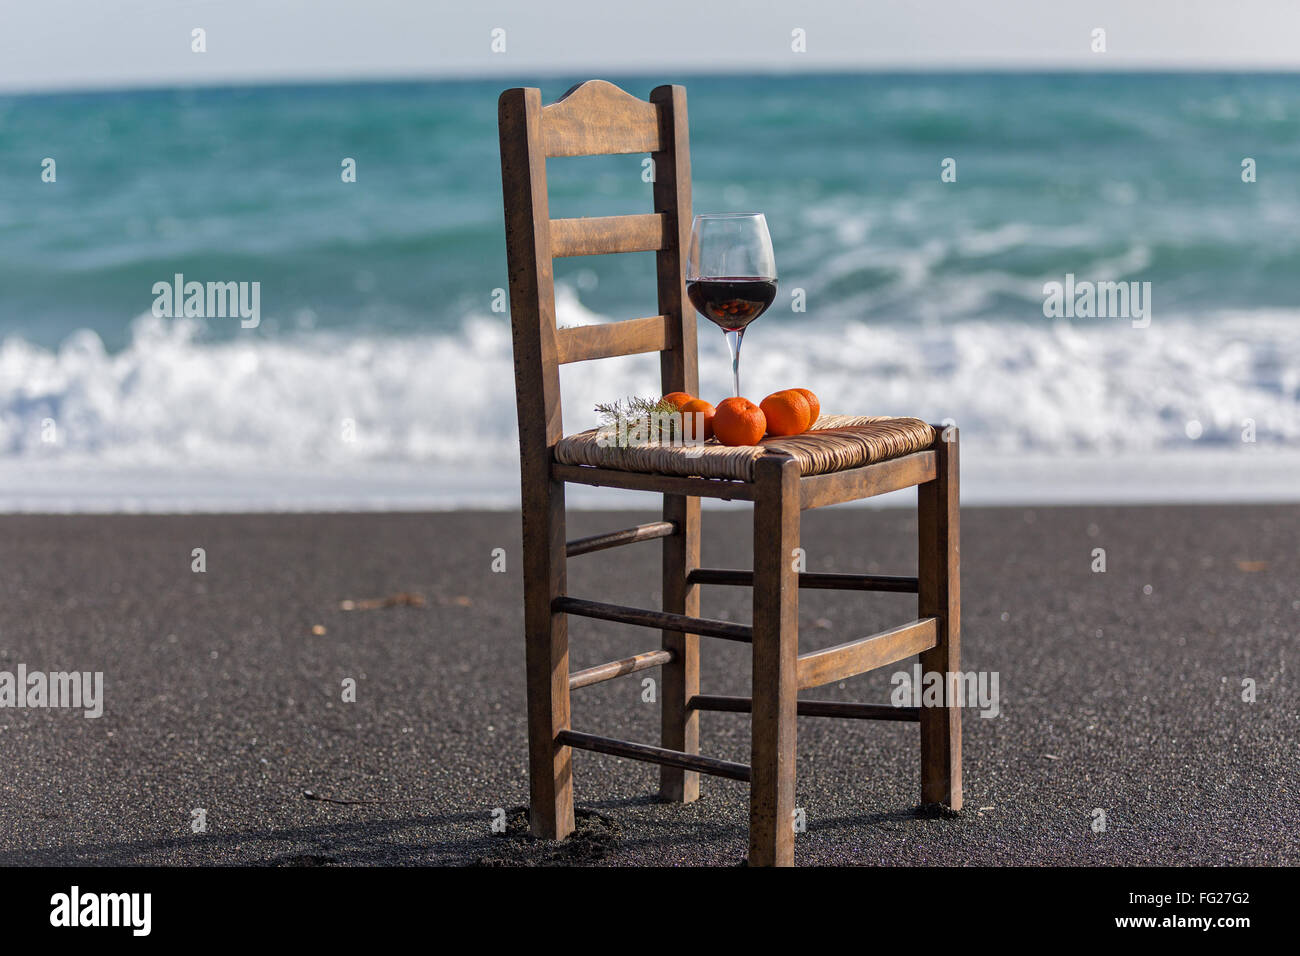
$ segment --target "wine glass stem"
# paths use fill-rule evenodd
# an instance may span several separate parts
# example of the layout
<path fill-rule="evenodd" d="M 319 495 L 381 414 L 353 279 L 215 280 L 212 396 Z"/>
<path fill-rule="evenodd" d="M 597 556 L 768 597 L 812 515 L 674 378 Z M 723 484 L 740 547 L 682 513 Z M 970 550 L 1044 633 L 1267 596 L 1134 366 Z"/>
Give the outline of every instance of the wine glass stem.
<path fill-rule="evenodd" d="M 741 343 L 743 338 L 744 330 L 726 331 L 725 334 L 732 360 L 733 380 L 733 396 L 740 397 L 740 387 L 739 364 Z"/>

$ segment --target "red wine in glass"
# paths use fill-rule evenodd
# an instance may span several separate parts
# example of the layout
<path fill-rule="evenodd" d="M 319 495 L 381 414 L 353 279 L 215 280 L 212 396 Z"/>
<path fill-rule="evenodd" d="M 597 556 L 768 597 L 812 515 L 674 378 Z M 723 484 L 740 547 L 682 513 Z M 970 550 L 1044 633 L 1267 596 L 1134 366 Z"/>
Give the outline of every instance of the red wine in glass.
<path fill-rule="evenodd" d="M 742 331 L 771 305 L 776 293 L 777 280 L 757 277 L 718 277 L 692 280 L 687 282 L 687 293 L 697 311 L 726 332 Z"/>
<path fill-rule="evenodd" d="M 745 329 L 771 305 L 776 294 L 777 278 L 771 241 L 764 215 L 758 213 L 700 214 L 694 218 L 686 267 L 687 294 L 697 311 L 724 331 L 732 358 L 733 395 L 740 396 L 739 371 L 740 348 Z"/>

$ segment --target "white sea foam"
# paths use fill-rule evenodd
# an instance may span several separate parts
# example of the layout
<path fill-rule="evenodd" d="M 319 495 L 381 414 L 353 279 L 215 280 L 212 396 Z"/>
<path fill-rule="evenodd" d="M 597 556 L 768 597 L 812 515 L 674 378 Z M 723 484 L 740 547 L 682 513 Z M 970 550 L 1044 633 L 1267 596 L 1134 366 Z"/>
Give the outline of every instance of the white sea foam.
<path fill-rule="evenodd" d="M 250 334 L 205 341 L 194 322 L 139 318 L 126 349 L 110 354 L 93 332 L 81 331 L 52 351 L 13 337 L 0 345 L 0 510 L 149 510 L 410 507 L 509 505 L 518 499 L 511 340 L 504 316 L 470 315 L 455 334 L 357 335 L 317 332 L 275 339 Z M 974 322 L 926 326 L 760 321 L 746 338 L 742 364 L 743 390 L 753 398 L 799 382 L 814 387 L 827 411 L 954 419 L 962 426 L 966 500 L 1300 498 L 1300 342 L 1292 313 L 1255 313 L 1184 322 L 1158 316 L 1149 329 L 1132 329 L 1127 322 L 1012 323 Z M 563 367 L 566 432 L 591 426 L 595 402 L 657 391 L 657 359 L 652 355 Z M 727 395 L 729 364 L 721 334 L 701 325 L 701 380 L 711 401 Z M 602 321 L 563 289 L 558 302 L 561 326 Z M 1007 462 L 1038 463 L 1012 486 Z M 1177 460 L 1176 480 L 1151 463 Z"/>

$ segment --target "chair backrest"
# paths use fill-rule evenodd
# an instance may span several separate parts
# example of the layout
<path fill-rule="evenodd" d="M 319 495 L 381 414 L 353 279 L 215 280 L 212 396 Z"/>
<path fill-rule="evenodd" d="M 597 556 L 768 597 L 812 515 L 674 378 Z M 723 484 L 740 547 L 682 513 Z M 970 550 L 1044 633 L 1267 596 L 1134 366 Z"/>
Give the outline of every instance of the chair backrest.
<path fill-rule="evenodd" d="M 645 102 L 603 80 L 591 80 L 574 87 L 556 102 L 543 108 L 538 88 L 517 88 L 504 91 L 499 99 L 499 126 L 520 444 L 524 475 L 541 478 L 562 432 L 559 366 L 567 363 L 656 351 L 660 352 L 661 392 L 698 390 L 696 323 L 685 293 L 685 255 L 692 221 L 689 148 L 685 89 L 681 86 L 659 86 Z M 656 251 L 659 315 L 599 325 L 557 330 L 552 259 L 562 257 L 643 251 Z M 642 153 L 653 154 L 653 212 L 648 214 L 554 220 L 549 217 L 546 158 Z"/>

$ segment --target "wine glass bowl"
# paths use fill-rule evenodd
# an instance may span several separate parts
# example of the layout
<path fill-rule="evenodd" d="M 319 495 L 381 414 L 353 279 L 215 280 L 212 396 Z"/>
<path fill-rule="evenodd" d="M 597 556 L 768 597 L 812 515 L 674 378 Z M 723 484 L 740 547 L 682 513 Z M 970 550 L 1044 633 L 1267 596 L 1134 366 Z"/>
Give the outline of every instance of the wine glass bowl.
<path fill-rule="evenodd" d="M 740 346 L 745 329 L 770 306 L 776 295 L 777 278 L 771 240 L 764 215 L 760 213 L 697 214 L 693 220 L 686 270 L 687 294 L 697 311 L 724 331 L 732 357 L 734 395 L 740 396 L 739 373 Z"/>

